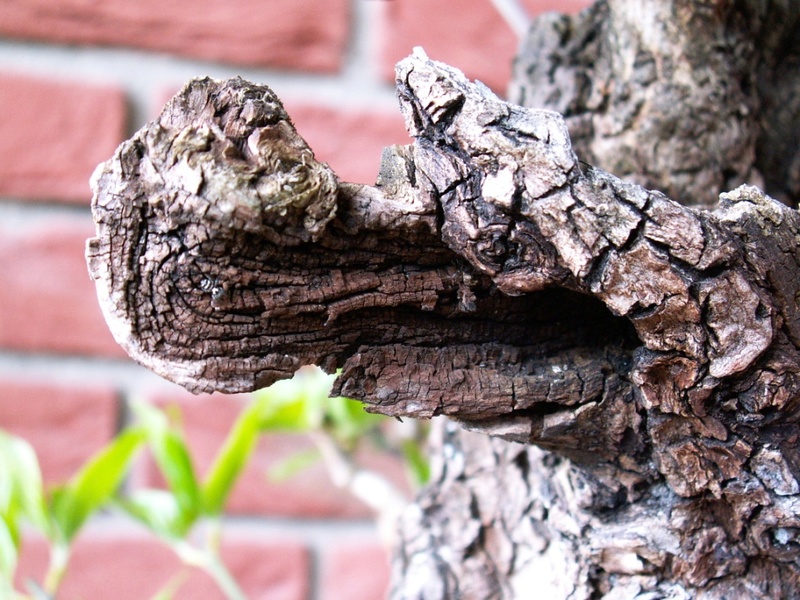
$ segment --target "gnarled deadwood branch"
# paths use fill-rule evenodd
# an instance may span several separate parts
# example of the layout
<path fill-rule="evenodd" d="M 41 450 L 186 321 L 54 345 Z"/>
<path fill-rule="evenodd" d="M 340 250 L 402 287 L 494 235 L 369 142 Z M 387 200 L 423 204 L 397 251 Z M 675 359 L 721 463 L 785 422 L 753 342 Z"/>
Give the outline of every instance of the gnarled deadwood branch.
<path fill-rule="evenodd" d="M 797 437 L 800 319 L 798 303 L 799 214 L 749 186 L 724 195 L 714 211 L 694 210 L 577 161 L 564 121 L 556 112 L 525 109 L 502 101 L 455 70 L 418 53 L 398 64 L 398 94 L 413 145 L 386 149 L 378 183 L 375 187 L 341 183 L 295 132 L 281 104 L 268 88 L 239 81 L 194 80 L 150 123 L 98 170 L 93 180 L 97 237 L 89 241 L 87 256 L 105 314 L 118 341 L 139 362 L 194 391 L 245 391 L 264 386 L 308 363 L 342 371 L 335 389 L 389 415 L 426 417 L 445 413 L 473 430 L 553 450 L 572 459 L 587 482 L 587 497 L 576 504 L 577 540 L 591 532 L 592 552 L 580 566 L 628 576 L 652 573 L 694 588 L 753 578 L 796 590 L 800 570 L 795 536 L 800 527 Z M 603 524 L 602 511 L 613 511 L 637 533 L 623 540 Z M 673 512 L 662 520 L 650 507 L 654 497 L 669 497 Z"/>

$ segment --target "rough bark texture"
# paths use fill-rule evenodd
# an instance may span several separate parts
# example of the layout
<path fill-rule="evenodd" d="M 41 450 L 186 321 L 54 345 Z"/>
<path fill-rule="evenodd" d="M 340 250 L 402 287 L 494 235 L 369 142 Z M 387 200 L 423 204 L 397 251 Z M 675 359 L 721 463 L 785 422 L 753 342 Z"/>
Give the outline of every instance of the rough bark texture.
<path fill-rule="evenodd" d="M 193 390 L 243 391 L 263 386 L 311 362 L 342 371 L 334 391 L 359 399 L 384 414 L 419 417 L 446 414 L 477 434 L 446 426 L 435 481 L 404 518 L 395 569 L 394 598 L 674 598 L 791 597 L 800 593 L 800 455 L 798 451 L 800 215 L 748 185 L 723 195 L 715 209 L 694 209 L 577 161 L 567 129 L 577 120 L 504 102 L 457 71 L 418 53 L 397 65 L 398 96 L 414 145 L 387 149 L 376 187 L 341 184 L 300 139 L 272 91 L 240 81 L 194 80 L 166 107 L 160 118 L 123 145 L 94 175 L 96 234 L 86 252 L 106 316 L 118 341 L 141 363 Z M 683 196 L 764 169 L 759 153 L 726 171 L 727 139 L 736 149 L 755 142 L 713 132 L 708 120 L 698 153 L 720 151 L 720 163 L 693 171 L 704 183 L 695 189 L 692 177 L 674 179 Z M 554 22 L 577 29 L 584 19 L 603 22 L 602 35 L 613 38 L 614 15 L 633 4 L 600 4 L 574 21 L 546 21 L 531 30 L 534 38 Z M 659 155 L 646 133 L 663 111 L 629 121 L 629 141 Z M 659 156 L 661 167 L 645 173 L 648 181 L 669 183 L 686 166 Z M 715 3 L 720 20 L 701 22 L 723 29 L 750 5 Z M 606 155 L 588 142 L 596 131 L 579 140 L 582 148 L 607 161 L 625 141 L 611 138 Z M 591 122 L 602 109 L 587 105 L 582 118 Z M 572 37 L 553 38 L 551 57 Z M 609 120 L 623 109 L 606 100 Z M 657 80 L 667 60 L 654 59 Z M 741 122 L 766 122 L 754 112 Z"/>
<path fill-rule="evenodd" d="M 565 116 L 579 158 L 621 177 L 661 191 L 684 204 L 715 204 L 718 194 L 744 183 L 758 184 L 771 195 L 795 207 L 800 199 L 800 94 L 800 3 L 796 0 L 640 0 L 611 0 L 597 4 L 577 16 L 547 15 L 535 21 L 516 60 L 509 100 L 527 107 L 554 109 Z"/>

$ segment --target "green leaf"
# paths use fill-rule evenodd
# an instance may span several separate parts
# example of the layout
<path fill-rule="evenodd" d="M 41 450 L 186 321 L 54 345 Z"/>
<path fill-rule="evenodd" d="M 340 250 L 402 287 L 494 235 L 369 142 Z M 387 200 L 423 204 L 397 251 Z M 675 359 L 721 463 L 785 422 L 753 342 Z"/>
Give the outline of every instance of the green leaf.
<path fill-rule="evenodd" d="M 269 469 L 268 476 L 271 481 L 276 482 L 284 481 L 294 476 L 301 471 L 309 467 L 320 460 L 321 456 L 319 452 L 315 447 L 307 450 L 296 453 L 290 456 L 274 465 Z"/>
<path fill-rule="evenodd" d="M 187 522 L 177 499 L 172 493 L 165 490 L 149 489 L 143 489 L 135 492 L 128 497 L 118 497 L 115 502 L 117 506 L 129 515 L 140 522 L 157 536 L 167 540 L 174 540 L 183 538 L 193 524 L 193 520 Z"/>
<path fill-rule="evenodd" d="M 221 449 L 216 456 L 202 486 L 202 492 L 205 509 L 209 514 L 219 514 L 232 488 L 252 453 L 260 434 L 266 431 L 273 432 L 282 431 L 296 432 L 322 426 L 324 404 L 333 379 L 318 369 L 300 371 L 291 380 L 282 380 L 253 394 L 253 400 L 239 416 Z"/>
<path fill-rule="evenodd" d="M 266 432 L 300 432 L 309 430 L 309 416 L 306 405 L 302 398 L 298 398 L 291 402 L 276 403 L 269 410 L 265 411 L 262 419 L 260 420 L 259 429 Z"/>
<path fill-rule="evenodd" d="M 16 527 L 9 523 L 4 516 L 0 516 L 0 578 L 4 578 L 8 584 L 13 583 L 13 577 L 16 570 L 18 555 L 18 538 L 15 531 Z"/>
<path fill-rule="evenodd" d="M 133 411 L 147 435 L 148 443 L 154 458 L 170 489 L 175 496 L 182 519 L 189 527 L 200 514 L 202 507 L 201 492 L 189 452 L 182 434 L 171 424 L 163 412 L 143 402 L 137 402 L 132 405 Z"/>
<path fill-rule="evenodd" d="M 58 535 L 62 541 L 68 543 L 72 540 L 89 516 L 104 506 L 118 488 L 127 472 L 132 458 L 146 438 L 144 431 L 140 428 L 131 428 L 124 431 L 91 458 L 66 485 L 56 489 L 52 492 L 50 501 L 52 509 L 52 515 L 58 530 Z"/>
<path fill-rule="evenodd" d="M 429 481 L 431 472 L 429 462 L 425 454 L 420 445 L 417 441 L 409 439 L 404 441 L 401 448 L 405 459 L 407 468 L 413 484 L 417 487 L 422 487 Z"/>
<path fill-rule="evenodd" d="M 216 455 L 202 485 L 201 491 L 204 509 L 208 514 L 215 515 L 221 513 L 228 496 L 254 449 L 260 432 L 261 408 L 260 403 L 252 403 L 238 417 L 221 448 Z"/>
<path fill-rule="evenodd" d="M 276 432 L 296 432 L 305 431 L 314 426 L 317 422 L 321 422 L 321 416 L 314 414 L 313 408 L 307 401 L 306 395 L 299 380 L 293 379 L 280 381 L 267 388 L 255 393 L 254 409 L 260 416 L 259 428 L 263 431 Z"/>
<path fill-rule="evenodd" d="M 318 368 L 306 367 L 297 372 L 292 379 L 280 381 L 267 388 L 257 391 L 254 395 L 255 401 L 261 408 L 262 418 L 261 427 L 263 431 L 303 432 L 322 427 L 326 418 L 328 396 L 335 376 L 326 374 Z"/>
<path fill-rule="evenodd" d="M 21 511 L 17 505 L 13 505 L 6 512 L 0 512 L 0 518 L 3 522 L 5 527 L 18 550 L 21 543 L 20 529 L 22 525 L 21 520 Z"/>
<path fill-rule="evenodd" d="M 387 418 L 382 415 L 368 413 L 360 402 L 344 397 L 327 398 L 327 411 L 330 431 L 339 441 L 351 444 L 366 433 L 376 427 Z"/>
<path fill-rule="evenodd" d="M 0 466 L 4 475 L 0 480 L 0 512 L 4 512 L 9 511 L 17 496 L 16 485 L 17 480 L 16 473 L 17 469 L 15 456 L 13 451 L 12 444 L 13 438 L 4 432 L 0 432 Z"/>
<path fill-rule="evenodd" d="M 6 512 L 15 507 L 36 527 L 46 534 L 49 534 L 50 524 L 47 515 L 41 472 L 36 454 L 28 442 L 21 438 L 0 431 L 0 471 L 5 473 L 5 477 L 0 478 L 0 513 Z"/>

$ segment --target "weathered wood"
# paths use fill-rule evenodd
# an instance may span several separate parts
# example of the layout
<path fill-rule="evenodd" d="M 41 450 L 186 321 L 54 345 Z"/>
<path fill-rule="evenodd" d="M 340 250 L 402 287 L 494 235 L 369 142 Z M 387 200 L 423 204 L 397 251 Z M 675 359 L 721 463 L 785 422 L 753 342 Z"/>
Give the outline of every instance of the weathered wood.
<path fill-rule="evenodd" d="M 556 456 L 486 438 L 447 433 L 451 456 L 475 459 L 440 469 L 438 482 L 407 517 L 395 581 L 396 598 L 508 598 L 523 594 L 551 565 L 569 565 L 552 598 L 633 597 L 640 592 L 715 597 L 790 595 L 800 590 L 800 565 L 795 533 L 800 525 L 797 436 L 800 323 L 797 306 L 800 216 L 751 186 L 724 195 L 714 210 L 693 209 L 577 161 L 564 120 L 556 113 L 508 104 L 455 70 L 418 53 L 398 64 L 398 96 L 414 145 L 387 149 L 376 187 L 342 184 L 297 135 L 279 101 L 269 89 L 241 81 L 195 80 L 95 174 L 93 208 L 99 231 L 86 252 L 114 336 L 136 360 L 194 391 L 244 391 L 268 384 L 311 362 L 342 371 L 334 391 L 360 399 L 378 413 L 420 417 L 447 414 L 472 430 L 554 451 Z"/>
<path fill-rule="evenodd" d="M 510 100 L 523 106 L 554 109 L 565 116 L 577 155 L 591 164 L 652 189 L 658 189 L 681 203 L 715 205 L 718 195 L 743 183 L 753 183 L 792 207 L 800 201 L 800 63 L 800 2 L 796 0 L 717 0 L 702 2 L 687 0 L 611 0 L 597 2 L 579 15 L 569 16 L 552 13 L 537 19 L 526 37 L 515 63 Z"/>
<path fill-rule="evenodd" d="M 591 470 L 553 455 L 453 429 L 434 447 L 443 465 L 403 522 L 403 538 L 395 561 L 394 598 L 519 598 L 532 596 L 551 598 L 792 598 L 799 595 L 794 525 L 770 529 L 758 523 L 761 510 L 781 512 L 785 525 L 795 522 L 798 512 L 796 497 L 796 362 L 789 358 L 778 383 L 770 369 L 748 379 L 772 381 L 784 400 L 762 411 L 751 388 L 741 399 L 734 397 L 751 384 L 734 386 L 724 395 L 712 391 L 704 402 L 712 406 L 724 398 L 729 415 L 746 406 L 737 417 L 743 424 L 766 418 L 771 424 L 750 432 L 755 448 L 778 443 L 781 447 L 768 470 L 779 479 L 769 485 L 765 468 L 753 477 L 760 450 L 755 450 L 740 473 L 723 484 L 723 502 L 708 497 L 680 498 L 663 481 L 633 486 L 634 493 L 619 494 L 624 482 L 592 477 Z M 690 2 L 617 0 L 599 3 L 579 16 L 545 15 L 534 22 L 515 65 L 511 101 L 535 108 L 551 108 L 564 114 L 578 156 L 628 179 L 665 191 L 683 203 L 716 204 L 716 195 L 741 181 L 760 182 L 785 203 L 797 205 L 800 126 L 798 2 Z M 793 287 L 797 278 L 795 263 L 779 261 L 771 282 Z M 677 459 L 688 473 L 701 466 L 684 452 Z M 782 291 L 777 302 L 792 313 L 796 303 Z M 751 261 L 765 266 L 777 257 L 761 254 Z M 680 364 L 671 364 L 677 379 L 681 375 Z"/>

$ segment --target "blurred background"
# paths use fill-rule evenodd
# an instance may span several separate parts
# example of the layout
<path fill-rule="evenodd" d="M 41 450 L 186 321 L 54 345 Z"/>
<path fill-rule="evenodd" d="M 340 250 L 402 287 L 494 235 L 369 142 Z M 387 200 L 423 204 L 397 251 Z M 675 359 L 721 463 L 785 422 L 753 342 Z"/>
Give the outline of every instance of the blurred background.
<path fill-rule="evenodd" d="M 343 181 L 373 183 L 384 145 L 408 143 L 393 92 L 393 64 L 421 45 L 431 58 L 451 64 L 503 95 L 519 37 L 491 0 L 183 0 L 1 0 L 0 5 L 0 428 L 27 438 L 38 452 L 46 483 L 62 482 L 126 423 L 133 398 L 181 406 L 183 427 L 201 472 L 223 440 L 240 407 L 226 396 L 192 396 L 135 364 L 119 349 L 105 326 L 83 258 L 85 240 L 93 235 L 88 180 L 95 166 L 112 155 L 116 146 L 159 112 L 162 105 L 192 76 L 242 77 L 272 86 L 319 159 L 329 163 Z M 302 436 L 280 435 L 263 438 L 257 456 L 234 491 L 225 523 L 224 557 L 250 597 L 277 600 L 365 600 L 385 597 L 389 575 L 388 554 L 380 543 L 369 509 L 331 484 L 320 464 L 278 484 L 267 479 L 268 464 L 309 445 Z M 134 526 L 111 514 L 93 521 L 80 536 L 61 598 L 149 599 L 175 569 L 175 558 Z M 520 4 L 530 18 L 544 11 L 578 12 L 589 0 L 526 0 Z M 34 537 L 25 544 L 21 571 L 41 578 L 47 559 L 45 544 Z M 152 485 L 157 479 L 151 461 L 138 460 L 126 486 Z M 201 600 L 221 597 L 197 575 L 177 597 Z"/>

